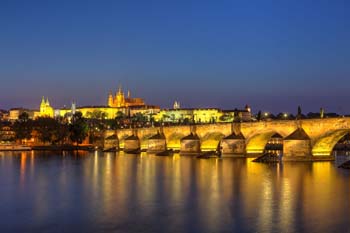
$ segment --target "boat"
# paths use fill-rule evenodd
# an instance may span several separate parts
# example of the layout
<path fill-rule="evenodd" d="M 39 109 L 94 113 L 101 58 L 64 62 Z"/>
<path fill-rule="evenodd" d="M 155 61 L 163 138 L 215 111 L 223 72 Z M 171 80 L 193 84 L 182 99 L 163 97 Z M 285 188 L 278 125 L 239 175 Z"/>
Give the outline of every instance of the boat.
<path fill-rule="evenodd" d="M 281 157 L 280 155 L 268 152 L 267 152 L 262 155 L 251 161 L 254 162 L 271 163 L 277 163 L 281 161 Z"/>
<path fill-rule="evenodd" d="M 338 168 L 350 169 L 350 160 L 347 161 L 342 164 L 343 165 L 338 166 Z"/>
<path fill-rule="evenodd" d="M 141 153 L 141 149 L 139 147 L 138 149 L 126 150 L 124 148 L 124 152 L 128 154 L 140 154 Z"/>
<path fill-rule="evenodd" d="M 217 151 L 205 151 L 207 152 L 202 152 L 196 157 L 200 159 L 216 158 L 221 157 L 221 153 Z"/>
<path fill-rule="evenodd" d="M 167 150 L 155 153 L 156 156 L 168 156 L 173 155 L 174 151 L 172 149 L 168 149 L 170 150 Z"/>
<path fill-rule="evenodd" d="M 115 147 L 111 147 L 113 148 L 108 148 L 101 150 L 104 152 L 116 152 L 119 150 Z"/>

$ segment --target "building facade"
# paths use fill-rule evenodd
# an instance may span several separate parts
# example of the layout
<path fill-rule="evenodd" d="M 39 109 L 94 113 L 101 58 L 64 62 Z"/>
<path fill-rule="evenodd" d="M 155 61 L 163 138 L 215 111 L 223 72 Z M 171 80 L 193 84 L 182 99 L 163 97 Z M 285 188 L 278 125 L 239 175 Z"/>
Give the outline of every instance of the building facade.
<path fill-rule="evenodd" d="M 54 117 L 54 110 L 51 106 L 47 97 L 46 101 L 44 96 L 43 95 L 42 100 L 40 106 L 40 117 Z"/>
<path fill-rule="evenodd" d="M 235 120 L 238 121 L 251 121 L 252 119 L 251 111 L 249 106 L 246 106 L 244 110 L 240 110 L 236 109 L 232 110 L 223 110 L 216 108 L 190 109 L 164 109 L 160 110 L 158 114 L 153 118 L 157 121 L 167 122 L 172 123 L 184 123 L 188 122 L 197 123 L 203 123 L 226 122 L 231 122 Z"/>
<path fill-rule="evenodd" d="M 114 96 L 113 95 L 112 93 L 109 94 L 107 104 L 108 107 L 124 108 L 136 106 L 140 107 L 141 106 L 145 106 L 145 103 L 143 99 L 141 98 L 131 98 L 130 90 L 129 92 L 128 90 L 127 97 L 125 97 L 124 93 L 121 87 L 119 87 L 118 90 Z"/>

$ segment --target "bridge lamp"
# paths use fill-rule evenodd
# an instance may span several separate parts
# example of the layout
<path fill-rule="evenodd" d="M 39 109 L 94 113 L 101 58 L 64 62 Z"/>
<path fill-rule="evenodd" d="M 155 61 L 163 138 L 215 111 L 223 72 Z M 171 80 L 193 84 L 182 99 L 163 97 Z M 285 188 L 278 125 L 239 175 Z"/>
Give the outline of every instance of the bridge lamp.
<path fill-rule="evenodd" d="M 266 117 L 270 114 L 267 112 L 265 112 L 264 115 Z"/>
<path fill-rule="evenodd" d="M 283 115 L 284 118 L 287 118 L 288 116 L 287 112 L 286 114 L 285 112 Z"/>

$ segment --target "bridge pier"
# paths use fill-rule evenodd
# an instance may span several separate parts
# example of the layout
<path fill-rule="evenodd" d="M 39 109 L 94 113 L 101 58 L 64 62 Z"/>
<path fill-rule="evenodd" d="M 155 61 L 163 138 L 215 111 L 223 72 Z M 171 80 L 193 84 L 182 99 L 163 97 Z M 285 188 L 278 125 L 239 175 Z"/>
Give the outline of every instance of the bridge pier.
<path fill-rule="evenodd" d="M 183 155 L 192 155 L 199 154 L 201 151 L 201 146 L 199 137 L 195 134 L 191 133 L 191 134 L 187 136 L 182 138 L 180 141 L 180 154 Z"/>
<path fill-rule="evenodd" d="M 288 136 L 283 140 L 283 161 L 327 161 L 334 160 L 334 156 L 313 156 L 312 153 L 311 139 L 310 138 L 303 128 L 298 128 L 298 129 Z"/>
<path fill-rule="evenodd" d="M 148 139 L 148 145 L 147 152 L 150 153 L 154 153 L 163 152 L 167 150 L 167 146 L 166 141 L 164 134 L 160 133 L 159 134 L 159 130 L 156 135 L 153 136 Z"/>
<path fill-rule="evenodd" d="M 311 160 L 312 155 L 311 152 L 311 142 L 310 138 L 306 132 L 301 128 L 299 128 L 296 130 L 285 138 L 284 137 L 283 144 L 283 161 L 292 161 L 307 160 Z"/>
<path fill-rule="evenodd" d="M 114 135 L 111 135 L 107 137 L 103 140 L 103 150 L 118 151 L 119 149 L 119 140 L 116 134 L 112 134 Z"/>
<path fill-rule="evenodd" d="M 241 132 L 238 135 L 234 133 L 233 133 L 228 136 L 222 139 L 220 143 L 221 149 L 222 157 L 244 157 L 246 156 L 245 139 Z"/>
<path fill-rule="evenodd" d="M 133 134 L 133 135 L 130 136 L 124 139 L 124 150 L 126 153 L 131 152 L 136 152 L 141 150 L 140 140 L 139 137 Z"/>

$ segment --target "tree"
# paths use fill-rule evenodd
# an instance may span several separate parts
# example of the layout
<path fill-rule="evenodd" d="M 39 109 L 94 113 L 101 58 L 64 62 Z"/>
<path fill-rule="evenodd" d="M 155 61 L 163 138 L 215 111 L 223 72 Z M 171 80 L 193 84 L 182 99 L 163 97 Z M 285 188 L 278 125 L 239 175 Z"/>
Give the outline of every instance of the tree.
<path fill-rule="evenodd" d="M 102 120 L 106 118 L 107 116 L 108 115 L 104 112 L 100 110 L 95 110 L 92 112 L 87 112 L 86 117 L 87 115 L 87 118 L 97 119 L 98 120 Z"/>
<path fill-rule="evenodd" d="M 116 114 L 115 120 L 116 124 L 116 127 L 120 128 L 124 125 L 126 117 L 126 116 L 122 111 L 118 111 Z"/>
<path fill-rule="evenodd" d="M 34 122 L 34 127 L 38 135 L 38 139 L 44 143 L 48 143 L 52 144 L 53 142 L 54 134 L 56 129 L 59 128 L 58 122 L 53 118 L 49 117 L 38 117 Z"/>
<path fill-rule="evenodd" d="M 82 117 L 82 113 L 81 112 L 77 112 L 73 115 L 72 120 L 69 126 L 70 137 L 71 141 L 76 143 L 77 145 L 77 146 L 82 143 L 87 136 L 88 134 L 88 126 L 86 121 L 87 120 Z"/>
<path fill-rule="evenodd" d="M 105 129 L 106 120 L 105 119 L 105 113 L 101 111 L 94 111 L 91 116 L 91 118 L 86 119 L 87 125 L 88 125 L 89 135 L 89 141 L 90 143 L 94 143 L 99 137 L 99 132 Z"/>
<path fill-rule="evenodd" d="M 319 113 L 316 113 L 310 112 L 306 115 L 307 117 L 307 118 L 311 119 L 315 118 L 319 118 L 320 114 L 319 116 Z"/>
<path fill-rule="evenodd" d="M 68 124 L 65 118 L 61 117 L 59 117 L 55 119 L 56 121 L 56 126 L 53 133 L 52 142 L 54 144 L 64 144 L 69 135 L 69 131 Z"/>
<path fill-rule="evenodd" d="M 302 115 L 302 113 L 301 106 L 298 106 L 297 115 L 297 119 L 301 119 Z"/>
<path fill-rule="evenodd" d="M 241 116 L 240 118 L 239 112 L 237 108 L 234 109 L 233 122 L 240 122 L 241 120 Z"/>
<path fill-rule="evenodd" d="M 228 122 L 233 121 L 233 117 L 229 114 L 225 113 L 219 117 L 219 121 L 224 122 Z"/>
<path fill-rule="evenodd" d="M 118 111 L 116 114 L 115 120 L 116 119 L 117 120 L 121 120 L 125 118 L 126 117 L 124 113 L 122 111 Z"/>
<path fill-rule="evenodd" d="M 185 125 L 191 124 L 190 123 L 190 119 L 187 117 L 185 117 L 182 123 Z"/>
<path fill-rule="evenodd" d="M 261 120 L 261 116 L 262 114 L 260 109 L 257 114 L 257 120 L 260 121 Z"/>
<path fill-rule="evenodd" d="M 32 120 L 29 119 L 29 117 L 28 113 L 24 112 L 19 115 L 18 120 L 16 120 L 13 126 L 13 129 L 15 133 L 15 138 L 18 140 L 27 140 L 31 139 L 33 127 Z"/>

